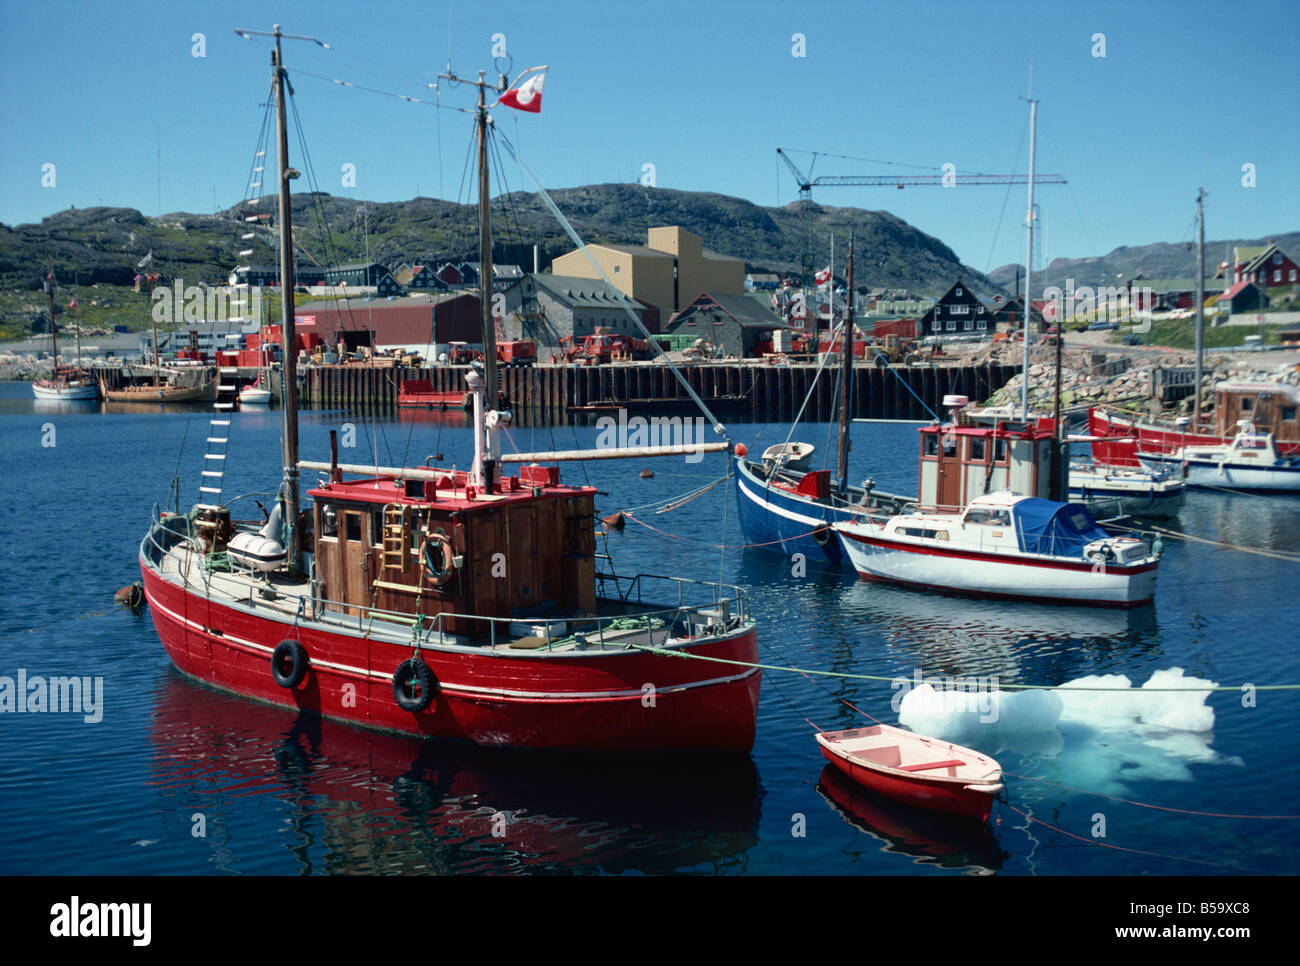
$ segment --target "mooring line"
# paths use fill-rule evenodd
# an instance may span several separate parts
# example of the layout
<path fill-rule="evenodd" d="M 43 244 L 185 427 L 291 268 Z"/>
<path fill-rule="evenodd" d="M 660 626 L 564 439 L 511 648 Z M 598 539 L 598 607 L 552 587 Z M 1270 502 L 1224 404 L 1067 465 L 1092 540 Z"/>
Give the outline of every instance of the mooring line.
<path fill-rule="evenodd" d="M 682 659 L 693 659 L 763 670 L 782 671 L 806 675 L 815 675 L 850 680 L 863 680 L 890 683 L 899 680 L 911 680 L 902 675 L 882 676 L 775 665 L 724 658 L 626 641 L 625 646 L 651 653 Z M 1229 693 L 1240 694 L 1247 685 L 1230 686 L 1197 686 L 1165 688 L 1103 687 L 1070 687 L 1063 690 L 1086 692 L 1118 692 L 1134 694 L 1185 693 Z M 1060 690 L 1064 685 L 1022 684 L 999 683 L 998 690 Z M 1260 685 L 1248 684 L 1253 691 L 1300 691 L 1300 684 Z"/>
<path fill-rule="evenodd" d="M 1007 802 L 1002 802 L 1005 807 L 1027 819 L 1068 837 L 1073 838 L 1089 845 L 1131 853 L 1179 861 L 1183 861 L 1216 867 L 1244 871 L 1249 871 L 1242 866 L 1138 849 L 1096 841 L 1062 829 L 1026 813 Z"/>
<path fill-rule="evenodd" d="M 1235 550 L 1290 562 L 1300 562 L 1300 554 L 1283 551 L 1268 550 L 1243 546 L 1196 536 L 1156 525 L 1150 525 L 1151 530 L 1173 538 L 1210 545 L 1224 549 Z"/>
<path fill-rule="evenodd" d="M 1195 816 L 1214 818 L 1272 820 L 1300 820 L 1300 815 L 1259 815 L 1209 812 L 1164 806 L 1128 799 L 1074 786 L 1048 779 L 1025 775 L 1016 774 L 1003 771 L 1004 775 L 1019 779 L 1054 785 L 1069 790 L 1140 807 Z"/>

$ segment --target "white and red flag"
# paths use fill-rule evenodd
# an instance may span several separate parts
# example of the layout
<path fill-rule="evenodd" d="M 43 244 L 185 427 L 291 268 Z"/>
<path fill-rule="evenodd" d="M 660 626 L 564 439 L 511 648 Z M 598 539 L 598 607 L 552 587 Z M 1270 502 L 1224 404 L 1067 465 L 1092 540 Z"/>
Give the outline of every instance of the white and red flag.
<path fill-rule="evenodd" d="M 829 266 L 815 275 L 815 284 L 818 286 L 822 286 L 828 284 L 831 280 L 831 270 Z"/>
<path fill-rule="evenodd" d="M 528 69 L 521 74 L 510 88 L 499 99 L 497 103 L 506 105 L 517 110 L 533 113 L 540 113 L 542 93 L 548 65 Z"/>

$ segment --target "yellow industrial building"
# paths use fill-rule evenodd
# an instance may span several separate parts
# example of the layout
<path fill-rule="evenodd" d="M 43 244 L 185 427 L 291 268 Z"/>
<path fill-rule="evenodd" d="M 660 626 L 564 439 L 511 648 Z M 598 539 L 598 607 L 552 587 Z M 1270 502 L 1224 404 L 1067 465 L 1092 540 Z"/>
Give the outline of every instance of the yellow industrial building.
<path fill-rule="evenodd" d="M 647 246 L 591 244 L 588 248 L 616 288 L 650 308 L 656 309 L 664 321 L 703 292 L 717 294 L 743 294 L 745 269 L 742 260 L 704 251 L 700 237 L 679 226 L 649 228 Z M 576 250 L 553 260 L 551 271 L 556 275 L 595 278 L 600 277 L 583 252 Z"/>

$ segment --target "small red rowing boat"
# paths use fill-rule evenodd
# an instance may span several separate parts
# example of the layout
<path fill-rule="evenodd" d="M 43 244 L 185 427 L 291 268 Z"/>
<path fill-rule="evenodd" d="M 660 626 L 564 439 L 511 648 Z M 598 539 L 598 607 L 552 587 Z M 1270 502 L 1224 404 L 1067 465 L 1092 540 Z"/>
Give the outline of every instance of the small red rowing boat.
<path fill-rule="evenodd" d="M 855 782 L 890 799 L 919 807 L 988 820 L 995 794 L 1003 789 L 1001 767 L 997 762 L 968 748 L 885 725 L 835 732 L 821 732 L 815 736 L 826 759 Z"/>

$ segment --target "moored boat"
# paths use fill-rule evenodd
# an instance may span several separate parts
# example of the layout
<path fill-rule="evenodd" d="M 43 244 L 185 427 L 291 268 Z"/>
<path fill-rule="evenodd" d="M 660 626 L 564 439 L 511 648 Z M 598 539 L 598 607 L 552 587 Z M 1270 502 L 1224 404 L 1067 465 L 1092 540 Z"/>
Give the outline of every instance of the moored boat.
<path fill-rule="evenodd" d="M 1102 606 L 1129 607 L 1147 603 L 1153 598 L 1159 551 L 1137 537 L 1112 537 L 1099 527 L 1085 506 L 1002 492 L 974 498 L 962 512 L 918 512 L 833 525 L 847 556 L 860 575 L 939 591 L 1005 598 Z"/>
<path fill-rule="evenodd" d="M 1300 456 L 1281 456 L 1272 433 L 1260 435 L 1249 421 L 1241 421 L 1237 435 L 1227 444 L 1201 444 L 1184 446 L 1168 453 L 1138 451 L 1137 457 L 1143 466 L 1154 472 L 1185 474 L 1188 485 L 1196 487 L 1289 492 L 1300 492 Z"/>
<path fill-rule="evenodd" d="M 298 459 L 296 356 L 285 353 L 283 377 L 283 472 L 275 511 L 264 521 L 240 521 L 220 498 L 226 451 L 232 420 L 215 416 L 199 503 L 186 513 L 156 514 L 138 550 L 144 589 L 162 645 L 182 673 L 239 695 L 371 728 L 497 747 L 610 751 L 748 751 L 753 744 L 760 682 L 755 628 L 744 593 L 734 587 L 665 576 L 597 571 L 595 487 L 561 484 L 558 461 L 577 458 L 571 451 L 502 454 L 501 435 L 513 417 L 498 401 L 491 298 L 481 296 L 484 364 L 465 376 L 473 407 L 471 468 L 342 465 L 333 444 L 329 463 Z M 285 101 L 287 82 L 275 28 L 272 97 L 277 114 L 281 300 L 284 345 L 295 345 L 293 253 Z M 481 285 L 492 285 L 487 150 L 490 120 L 483 95 L 492 88 L 480 78 L 478 108 Z M 728 442 L 601 451 L 600 458 L 668 456 L 728 450 Z M 298 496 L 301 473 L 321 473 L 304 511 Z M 520 464 L 517 476 L 501 472 L 506 463 Z"/>
<path fill-rule="evenodd" d="M 1107 518 L 1129 517 L 1148 519 L 1169 519 L 1178 515 L 1184 505 L 1186 485 L 1179 474 L 1173 475 L 1163 470 L 1156 472 L 1094 464 L 1071 465 L 1069 473 L 1069 492 L 1071 500 L 1087 505 L 1095 516 Z"/>
<path fill-rule="evenodd" d="M 987 821 L 996 795 L 1003 790 L 1001 767 L 995 760 L 968 748 L 887 725 L 876 725 L 836 732 L 819 732 L 815 736 L 825 758 L 855 783 L 896 801 L 922 808 L 975 818 L 982 822 Z"/>
<path fill-rule="evenodd" d="M 470 408 L 471 400 L 470 394 L 462 390 L 438 391 L 433 389 L 429 379 L 404 380 L 400 383 L 397 406 L 406 409 L 425 409 L 441 411 L 454 410 L 466 410 Z"/>

